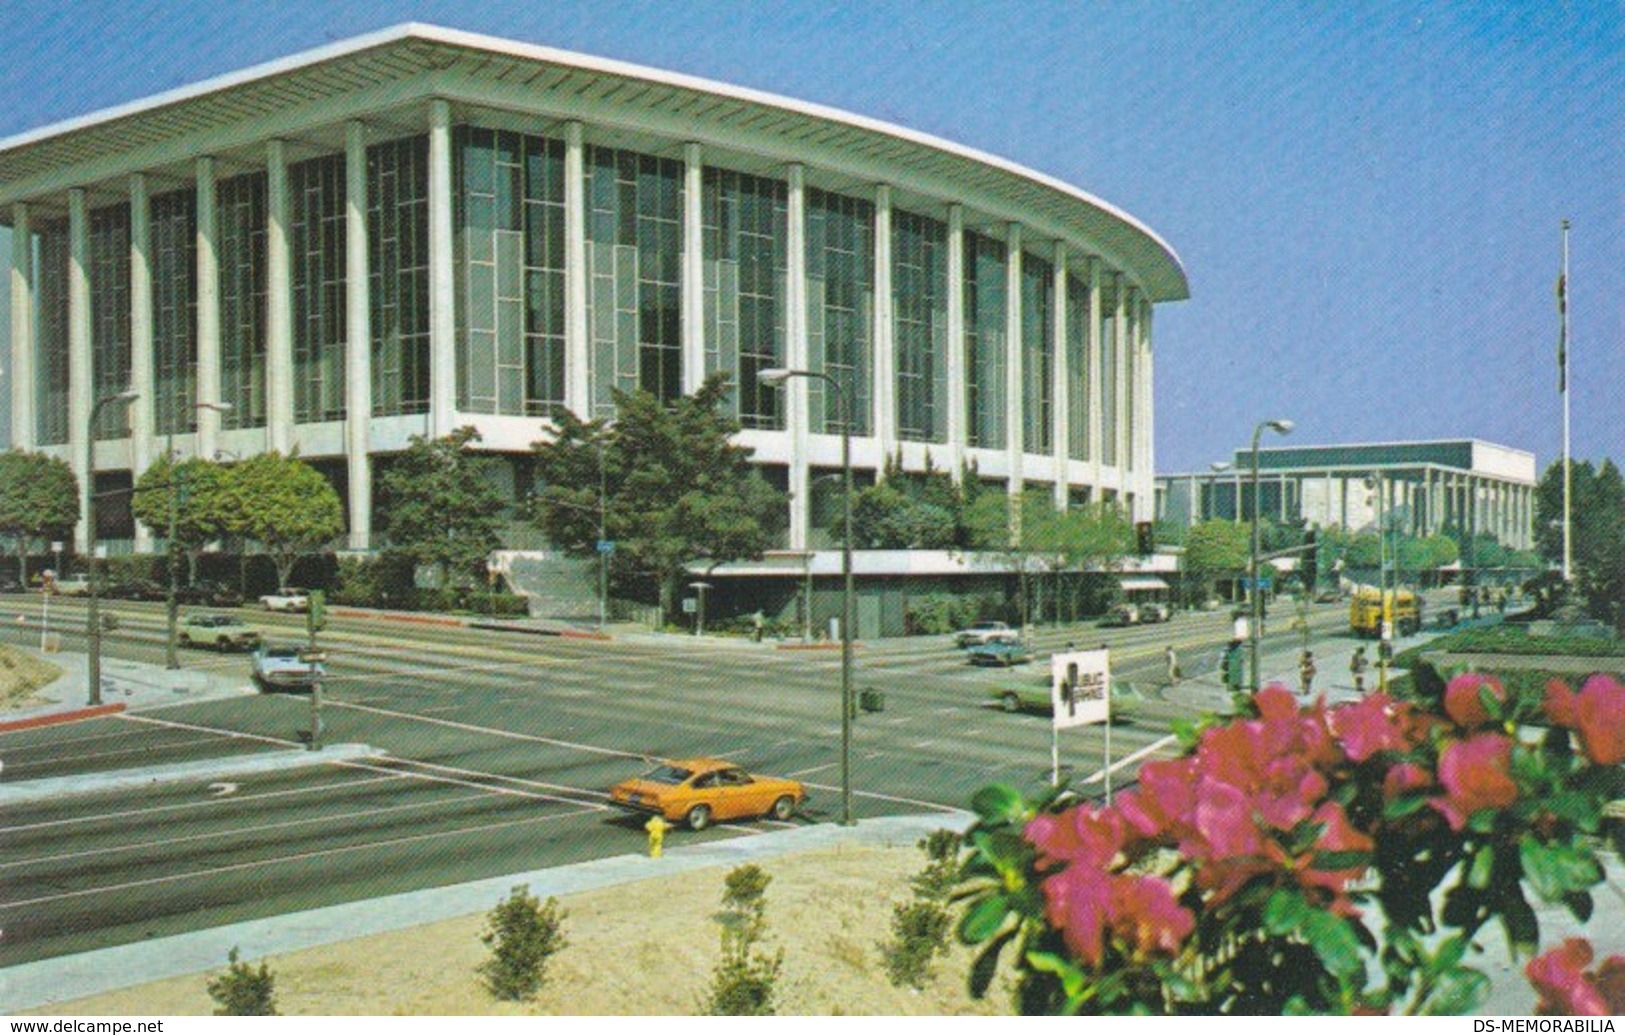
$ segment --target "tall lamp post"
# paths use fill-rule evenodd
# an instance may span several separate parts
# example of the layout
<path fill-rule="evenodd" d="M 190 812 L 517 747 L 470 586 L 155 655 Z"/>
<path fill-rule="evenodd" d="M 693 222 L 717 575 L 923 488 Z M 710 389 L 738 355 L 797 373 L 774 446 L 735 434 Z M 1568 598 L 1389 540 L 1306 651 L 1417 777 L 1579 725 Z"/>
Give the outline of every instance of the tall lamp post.
<path fill-rule="evenodd" d="M 853 635 L 855 599 L 852 557 L 853 523 L 852 497 L 853 487 L 851 456 L 851 414 L 849 402 L 843 385 L 827 373 L 783 368 L 768 368 L 758 372 L 758 380 L 764 385 L 781 386 L 792 377 L 814 378 L 824 381 L 839 403 L 842 451 L 844 531 L 842 553 L 843 599 L 841 681 L 840 694 L 842 742 L 841 747 L 842 825 L 853 825 L 851 770 L 851 758 L 853 683 Z"/>
<path fill-rule="evenodd" d="M 168 572 L 166 602 L 167 625 L 166 646 L 166 669 L 177 671 L 180 667 L 177 644 L 178 638 L 178 565 L 176 557 L 176 543 L 178 520 L 178 510 L 176 466 L 175 431 L 172 423 L 166 439 L 166 458 L 171 466 L 168 490 L 168 522 L 166 547 Z M 193 410 L 211 410 L 222 415 L 233 408 L 228 402 L 198 401 L 193 404 Z"/>
<path fill-rule="evenodd" d="M 1267 428 L 1283 435 L 1290 433 L 1296 425 L 1290 419 L 1273 419 L 1259 422 L 1255 426 L 1251 441 L 1251 485 L 1252 489 L 1251 534 L 1249 561 L 1249 582 L 1251 593 L 1251 620 L 1248 632 L 1250 663 L 1250 690 L 1255 693 L 1260 689 L 1260 632 L 1262 617 L 1262 595 L 1259 583 L 1260 530 L 1259 525 L 1260 499 L 1259 452 L 1261 433 Z"/>
<path fill-rule="evenodd" d="M 100 413 L 108 405 L 133 401 L 139 394 L 133 388 L 98 399 L 92 407 L 86 429 L 86 441 L 90 444 L 91 460 L 86 475 L 88 482 L 85 542 L 89 568 L 89 578 L 87 622 L 89 706 L 97 706 L 102 703 L 101 686 L 101 627 L 99 611 L 99 570 L 97 554 L 96 501 L 94 473 L 94 454 L 95 430 Z"/>

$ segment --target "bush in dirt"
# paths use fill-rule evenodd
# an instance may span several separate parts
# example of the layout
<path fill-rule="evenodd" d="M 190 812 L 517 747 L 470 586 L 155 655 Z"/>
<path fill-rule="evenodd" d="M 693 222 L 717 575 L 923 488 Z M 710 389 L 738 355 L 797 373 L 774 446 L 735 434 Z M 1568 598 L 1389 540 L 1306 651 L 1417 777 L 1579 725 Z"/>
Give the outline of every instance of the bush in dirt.
<path fill-rule="evenodd" d="M 225 973 L 209 979 L 206 986 L 207 992 L 217 1005 L 212 1013 L 223 1016 L 278 1016 L 275 1000 L 274 976 L 264 960 L 256 968 L 239 960 L 239 949 L 235 946 L 228 952 L 228 968 Z"/>
<path fill-rule="evenodd" d="M 947 634 L 968 626 L 979 618 L 984 604 L 982 598 L 945 594 L 932 594 L 908 599 L 905 612 L 905 621 L 909 633 L 915 635 L 934 635 Z"/>
<path fill-rule="evenodd" d="M 1291 692 L 1277 685 L 1238 700 L 1238 716 L 1182 727 L 1183 757 L 1144 764 L 1136 786 L 1105 807 L 1053 790 L 1032 801 L 1004 786 L 978 792 L 963 877 L 960 937 L 981 949 L 970 973 L 973 993 L 985 994 L 1002 951 L 1014 949 L 1018 1007 L 1025 1012 L 1200 1014 L 1447 1014 L 1471 1011 L 1488 991 L 1479 934 L 1498 922 L 1513 953 L 1534 955 L 1542 937 L 1532 899 L 1564 908 L 1584 924 L 1605 871 L 1598 840 L 1605 804 L 1625 794 L 1625 687 L 1609 676 L 1593 676 L 1577 691 L 1554 679 L 1540 699 L 1515 698 L 1493 677 L 1466 673 L 1450 680 L 1438 701 L 1400 701 L 1380 692 L 1349 703 L 1300 705 Z M 1578 940 L 1541 955 L 1527 969 L 1545 1009 L 1587 1011 L 1625 1005 L 1608 999 L 1625 969 L 1621 958 L 1590 971 L 1590 945 Z"/>
<path fill-rule="evenodd" d="M 949 830 L 939 830 L 917 843 L 928 859 L 926 867 L 912 878 L 913 902 L 894 905 L 890 923 L 891 937 L 878 945 L 888 978 L 894 986 L 922 988 L 933 972 L 932 964 L 936 957 L 947 952 L 953 921 L 948 904 L 957 883 L 961 835 Z"/>
<path fill-rule="evenodd" d="M 702 1014 L 722 1016 L 766 1016 L 775 1014 L 773 998 L 783 961 L 783 952 L 768 953 L 755 948 L 766 933 L 765 891 L 772 878 L 753 863 L 734 868 L 726 875 L 721 910 L 716 917 L 721 929 L 721 958 L 713 971 L 710 985 L 700 1005 Z"/>
<path fill-rule="evenodd" d="M 563 928 L 567 914 L 552 897 L 542 904 L 524 885 L 515 888 L 487 915 L 487 926 L 479 938 L 493 953 L 478 969 L 488 990 L 498 999 L 517 1001 L 533 998 L 545 982 L 547 963 L 569 944 Z"/>

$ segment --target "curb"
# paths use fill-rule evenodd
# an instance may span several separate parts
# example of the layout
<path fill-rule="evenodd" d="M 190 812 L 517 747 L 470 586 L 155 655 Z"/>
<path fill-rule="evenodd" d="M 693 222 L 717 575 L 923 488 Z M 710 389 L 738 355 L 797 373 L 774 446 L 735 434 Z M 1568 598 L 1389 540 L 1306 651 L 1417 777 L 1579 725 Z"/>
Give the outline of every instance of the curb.
<path fill-rule="evenodd" d="M 50 713 L 17 720 L 0 721 L 0 733 L 10 732 L 57 725 L 86 720 L 123 712 L 128 708 L 124 703 L 115 703 L 66 711 Z"/>
<path fill-rule="evenodd" d="M 328 611 L 337 617 L 368 619 L 379 619 L 421 624 L 455 627 L 462 627 L 468 624 L 458 619 L 435 615 L 376 611 L 353 610 L 346 608 L 332 608 Z"/>

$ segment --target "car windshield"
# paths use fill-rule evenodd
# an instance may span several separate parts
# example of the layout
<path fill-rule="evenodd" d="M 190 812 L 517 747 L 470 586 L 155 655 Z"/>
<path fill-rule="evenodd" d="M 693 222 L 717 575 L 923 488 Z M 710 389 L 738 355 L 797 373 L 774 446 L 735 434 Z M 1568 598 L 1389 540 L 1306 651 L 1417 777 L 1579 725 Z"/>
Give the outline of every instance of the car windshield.
<path fill-rule="evenodd" d="M 299 654 L 299 648 L 295 647 L 272 647 L 264 650 L 263 654 L 267 657 L 282 659 L 297 659 Z"/>
<path fill-rule="evenodd" d="M 691 770 L 669 765 L 663 765 L 643 775 L 642 779 L 651 782 L 675 785 L 680 784 L 689 778 L 692 774 Z"/>

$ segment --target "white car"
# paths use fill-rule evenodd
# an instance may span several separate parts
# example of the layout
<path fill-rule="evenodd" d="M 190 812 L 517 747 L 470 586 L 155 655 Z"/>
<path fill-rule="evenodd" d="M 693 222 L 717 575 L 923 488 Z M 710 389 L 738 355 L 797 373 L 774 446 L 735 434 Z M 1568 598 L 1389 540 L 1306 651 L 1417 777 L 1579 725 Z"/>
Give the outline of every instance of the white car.
<path fill-rule="evenodd" d="M 56 579 L 53 584 L 53 593 L 64 596 L 87 596 L 90 591 L 90 584 L 87 576 L 81 575 L 73 575 Z"/>
<path fill-rule="evenodd" d="M 1002 621 L 985 621 L 978 622 L 963 630 L 956 632 L 953 637 L 955 645 L 960 648 L 985 645 L 993 643 L 1017 643 L 1020 638 L 1018 632 Z"/>
<path fill-rule="evenodd" d="M 264 595 L 259 598 L 260 602 L 267 610 L 285 612 L 306 612 L 310 606 L 307 592 L 301 589 L 283 588 L 276 593 Z"/>

